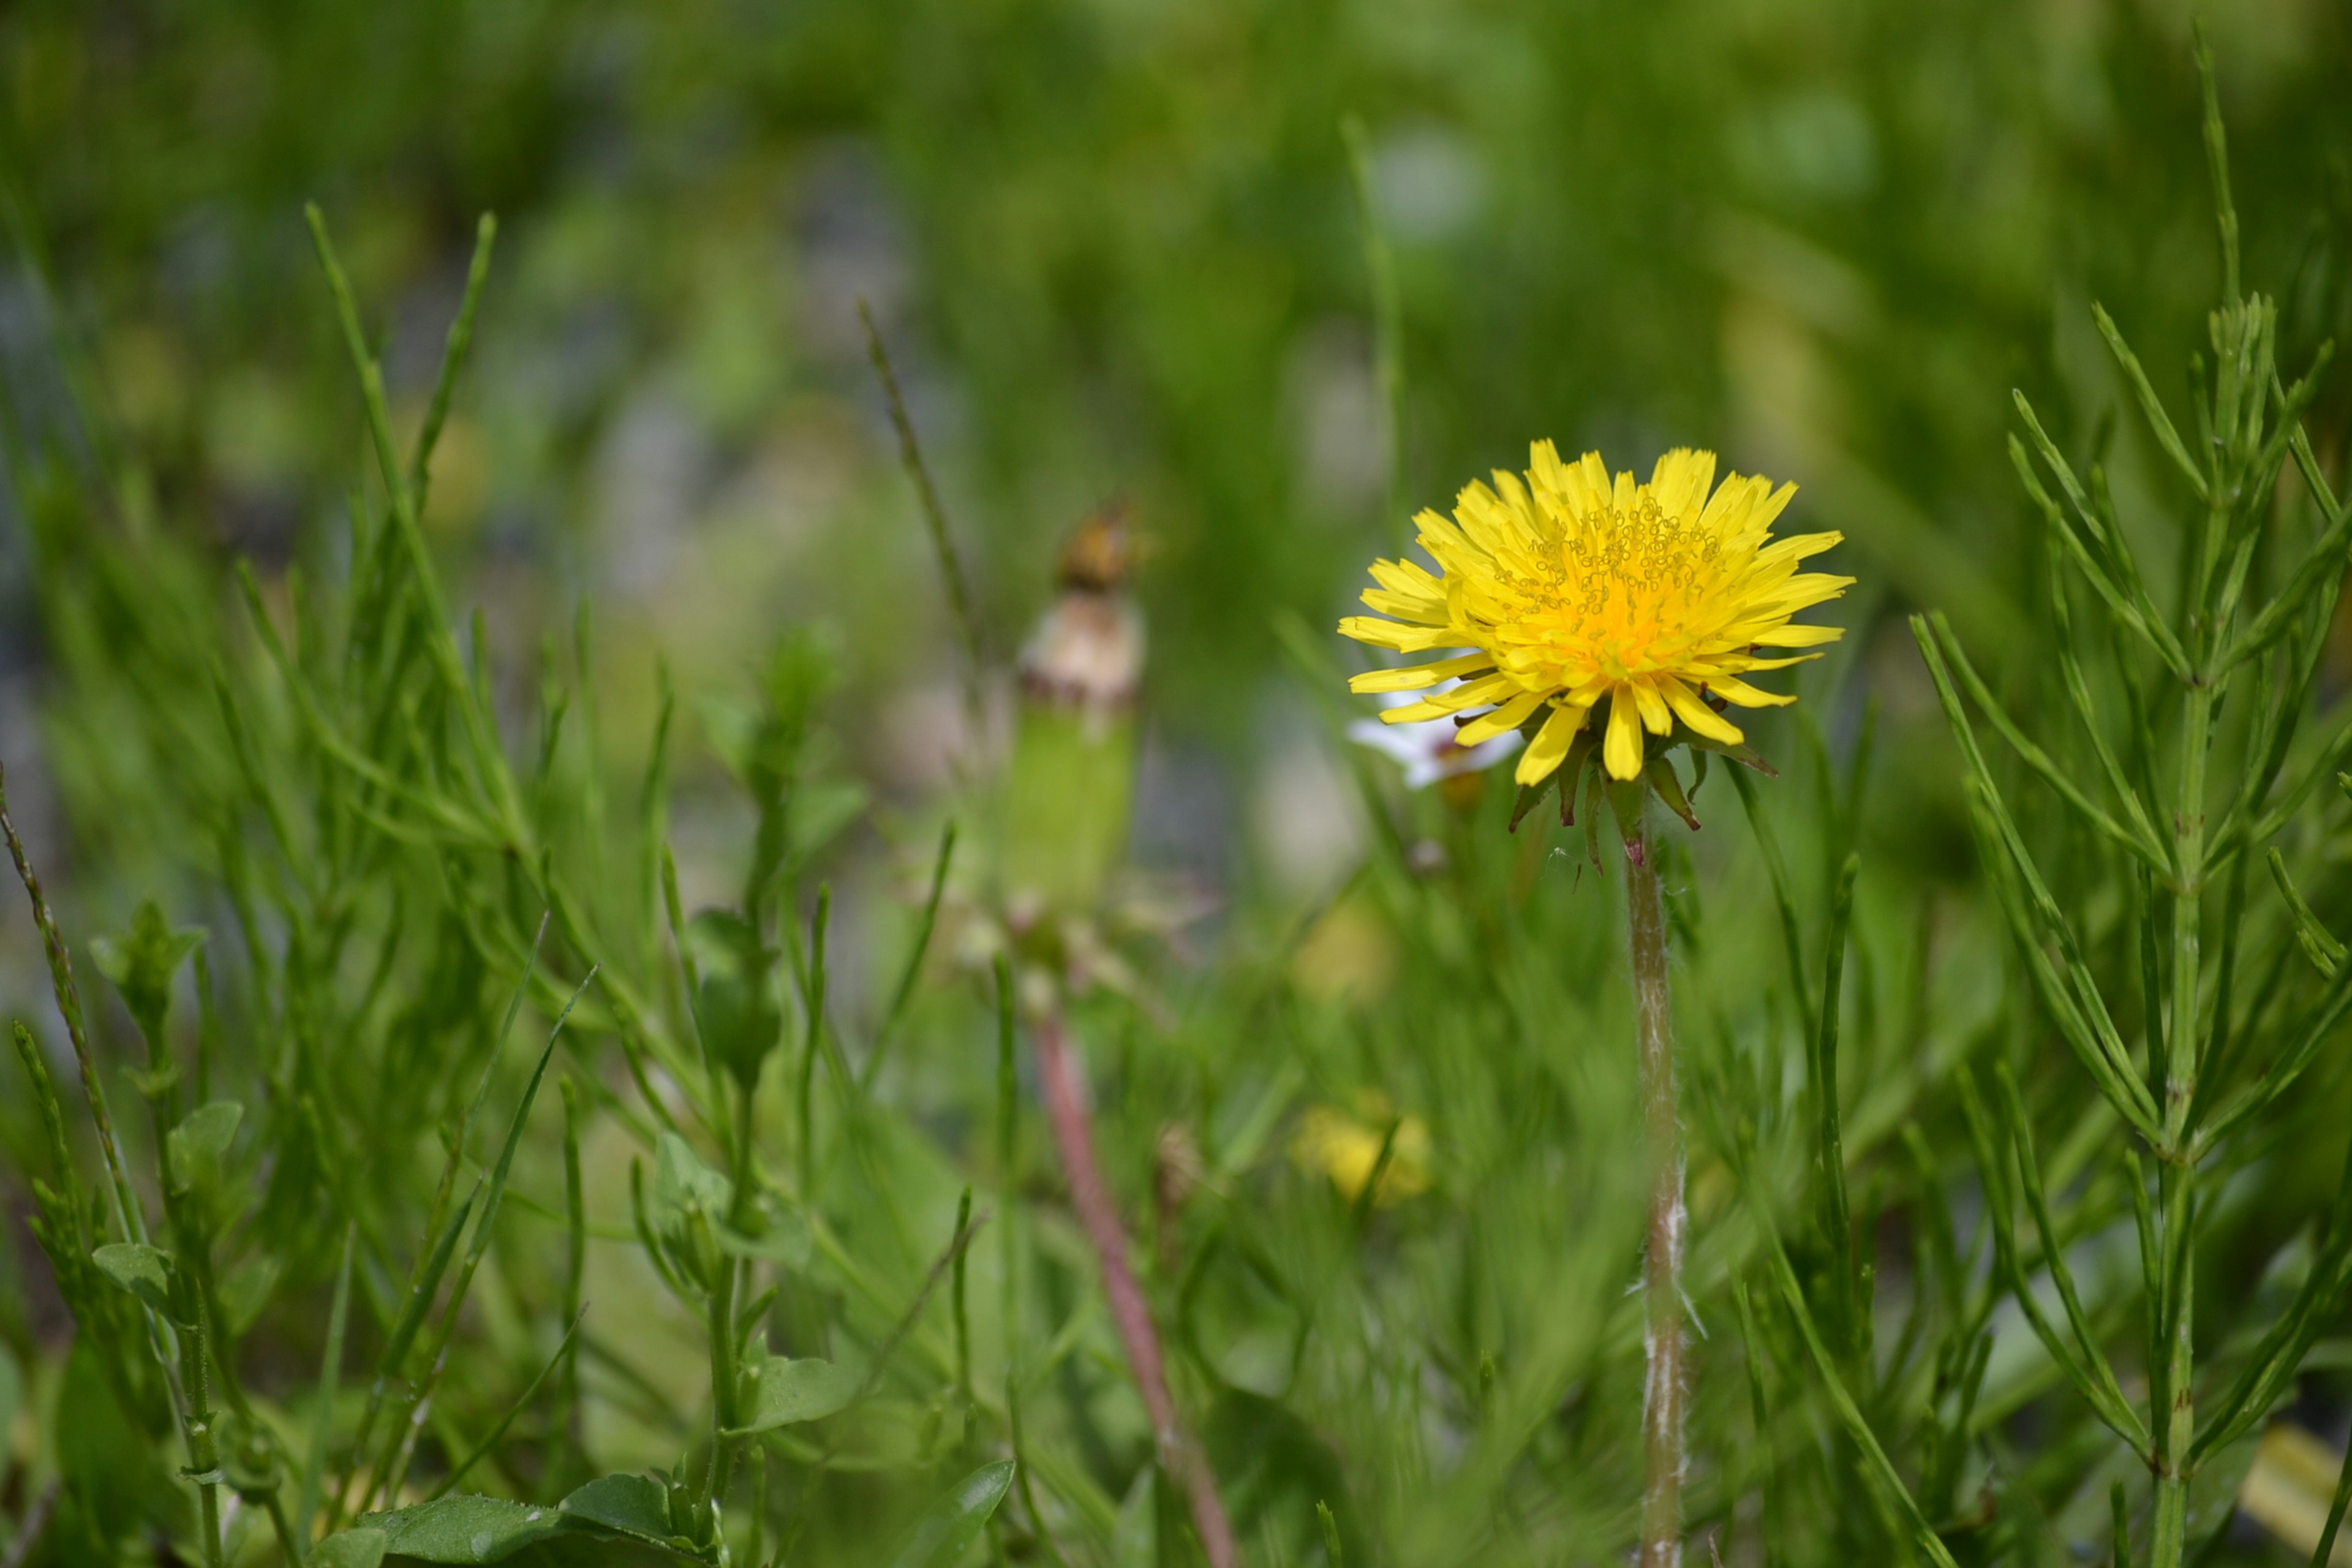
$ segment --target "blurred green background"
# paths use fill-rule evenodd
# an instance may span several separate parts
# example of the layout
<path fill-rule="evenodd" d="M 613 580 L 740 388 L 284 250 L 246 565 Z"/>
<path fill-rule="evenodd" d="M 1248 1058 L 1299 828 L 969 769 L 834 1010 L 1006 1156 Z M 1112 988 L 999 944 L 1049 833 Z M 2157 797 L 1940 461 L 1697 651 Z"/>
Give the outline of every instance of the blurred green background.
<path fill-rule="evenodd" d="M 866 298 L 901 358 L 958 535 L 1006 641 L 1044 597 L 1051 545 L 1089 505 L 1125 494 L 1158 546 L 1143 579 L 1154 644 L 1151 710 L 1163 747 L 1203 753 L 1229 803 L 1197 836 L 1242 832 L 1287 729 L 1269 626 L 1285 611 L 1321 624 L 1351 597 L 1367 554 L 1388 544 L 1389 424 L 1374 378 L 1370 289 L 1340 123 L 1362 118 L 1374 203 L 1395 258 L 1404 340 L 1406 499 L 1429 505 L 1544 435 L 1643 469 L 1664 445 L 1698 443 L 1803 487 L 1797 524 L 1847 531 L 1846 572 L 1995 632 L 2030 565 L 2000 445 L 2011 384 L 2084 426 L 2116 402 L 2082 306 L 2104 300 L 2153 364 L 2178 364 L 2216 283 L 2184 5 L 2079 1 L 1936 6 L 1685 0 L 1646 5 L 1118 0 L 184 6 L 23 1 L 0 17 L 5 158 L 18 224 L 45 254 L 57 293 L 40 307 L 17 271 L 5 320 L 10 385 L 37 407 L 54 333 L 88 343 L 106 412 L 150 467 L 158 517 L 268 564 L 294 556 L 350 482 L 356 416 L 299 211 L 319 199 L 385 333 L 394 398 L 416 417 L 478 212 L 505 226 L 478 353 L 436 508 L 449 563 L 518 649 L 591 593 L 645 691 L 656 647 L 695 683 L 743 667 L 778 623 L 815 616 L 841 630 L 861 762 L 900 791 L 936 770 L 950 640 L 853 311 Z M 2352 26 L 2344 7 L 2306 0 L 2239 0 L 2211 13 L 2252 276 L 2286 295 L 2292 362 L 2342 319 Z M 37 634 L 14 615 L 18 660 L 37 662 Z M 2342 426 L 2339 391 L 2315 427 Z"/>
<path fill-rule="evenodd" d="M 332 579 L 362 447 L 358 400 L 300 211 L 320 203 L 383 345 L 397 424 L 419 423 L 479 213 L 501 225 L 473 364 L 436 462 L 429 526 L 458 608 L 480 605 L 507 706 L 536 701 L 538 649 L 593 603 L 604 760 L 625 782 L 643 765 L 663 660 L 684 698 L 677 838 L 690 905 L 731 889 L 750 818 L 726 793 L 699 701 L 746 689 L 785 628 L 817 626 L 840 658 L 830 725 L 880 812 L 830 853 L 846 900 L 844 994 L 886 984 L 895 868 L 923 850 L 963 736 L 951 626 L 856 314 L 864 300 L 890 344 L 999 658 L 1047 600 L 1055 546 L 1093 506 L 1123 496 L 1150 544 L 1137 582 L 1150 635 L 1135 855 L 1223 895 L 1226 988 L 1200 986 L 1167 1054 L 1121 1060 L 1125 1183 L 1139 1190 L 1165 1109 L 1251 1054 L 1264 960 L 1307 999 L 1289 1037 L 1333 1103 L 1360 1080 L 1439 1112 L 1440 1184 L 1496 1230 L 1559 1224 L 1558 1184 L 1592 1197 L 1595 1257 L 1625 1241 L 1603 1128 L 1626 1089 L 1602 1067 L 1444 1059 L 1406 1025 L 1314 1010 L 1349 986 L 1427 1019 L 1478 995 L 1461 1048 L 1524 1022 L 1619 1032 L 1610 900 L 1574 895 L 1570 870 L 1413 802 L 1403 820 L 1492 888 L 1547 880 L 1513 943 L 1459 910 L 1404 937 L 1328 919 L 1293 957 L 1269 938 L 1347 877 L 1373 831 L 1328 720 L 1334 688 L 1300 679 L 1284 626 L 1349 659 L 1327 631 L 1399 533 L 1391 475 L 1418 508 L 1547 437 L 1643 471 L 1663 447 L 1693 443 L 1801 487 L 1788 528 L 1843 530 L 1849 646 L 1806 689 L 1835 757 L 1849 757 L 1869 699 L 1881 707 L 1863 909 L 1885 934 L 1877 980 L 1921 1031 L 1887 1028 L 1871 1135 L 1885 1139 L 1936 1055 L 1980 1024 L 1993 984 L 1948 740 L 1900 614 L 1945 607 L 1988 666 L 2032 660 L 2045 563 L 2002 449 L 2018 386 L 2075 450 L 2127 402 L 2087 316 L 2103 300 L 2178 407 L 2219 279 L 2186 5 L 2116 0 L 1947 5 L 1667 0 L 1640 6 L 1478 0 L 794 0 L 791 3 L 16 4 L 0 13 L 0 169 L 15 244 L 0 271 L 0 362 L 14 465 L 61 451 L 163 576 L 250 558 L 274 606 L 298 574 Z M 2250 280 L 2280 295 L 2284 363 L 2352 330 L 2352 8 L 2315 0 L 2242 0 L 2210 10 Z M 92 742 L 92 712 L 42 715 L 62 653 L 36 608 L 20 489 L 0 496 L 0 743 L 19 818 L 88 929 L 100 929 L 184 858 L 152 752 Z M 1484 1343 L 1597 1341 L 1619 1282 L 1597 1273 L 1560 1329 L 1538 1263 L 1456 1304 L 1433 1243 L 1396 1321 L 1464 1320 L 1436 1359 L 1465 1388 Z M 1382 400 L 1372 266 L 1343 125 L 1360 121 L 1369 209 L 1394 264 L 1405 388 L 1401 431 Z M 1741 861 L 1712 894 L 1721 973 L 1751 976 L 1776 963 L 1757 868 Z M 42 1014 L 37 949 L 13 912 L 0 925 L 7 1010 Z M 1783 719 L 1753 731 L 1809 802 L 1831 787 Z M 2162 514 L 2127 418 L 2113 469 L 2127 515 Z M 2339 375 L 2307 420 L 2325 465 L 2339 467 L 2352 405 Z M 1694 853 L 1712 874 L 1747 846 L 1724 792 Z M 1930 1008 L 1928 905 L 1949 892 L 1954 966 Z M 1318 1258 L 1320 1210 L 1276 1215 L 1262 1244 Z M 975 1057 L 912 1097 L 931 1119 L 985 1070 Z M 1553 1168 L 1538 1104 L 1595 1134 Z M 69 583 L 97 559 L 52 536 L 43 569 Z M 1746 1395 L 1727 1352 L 1709 1396 L 1724 1420 Z M 1600 1472 L 1573 1507 L 1614 1508 L 1625 1476 Z M 1524 1184 L 1481 1189 L 1488 1135 Z M 2242 1245 L 2256 1268 L 2287 1225 L 2264 1219 Z M 1562 1438 L 1549 1461 L 1581 1476 L 1586 1451 Z"/>

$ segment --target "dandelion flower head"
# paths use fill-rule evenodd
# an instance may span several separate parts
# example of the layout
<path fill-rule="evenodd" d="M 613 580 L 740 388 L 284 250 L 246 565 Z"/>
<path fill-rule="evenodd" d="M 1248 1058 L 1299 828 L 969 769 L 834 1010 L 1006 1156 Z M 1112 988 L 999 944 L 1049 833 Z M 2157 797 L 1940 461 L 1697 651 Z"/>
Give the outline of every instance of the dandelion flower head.
<path fill-rule="evenodd" d="M 1375 562 L 1362 602 L 1378 615 L 1348 617 L 1338 629 L 1359 641 L 1408 654 L 1465 647 L 1475 650 L 1426 664 L 1370 671 L 1350 681 L 1357 692 L 1437 691 L 1380 715 L 1391 724 L 1425 721 L 1491 707 L 1463 725 L 1458 741 L 1467 747 L 1540 721 L 1515 769 L 1520 784 L 1536 785 L 1555 773 L 1587 725 L 1605 725 L 1600 749 L 1609 776 L 1632 781 L 1643 772 L 1647 735 L 1669 737 L 1677 720 L 1701 742 L 1738 747 L 1745 738 L 1722 710 L 1790 704 L 1794 697 L 1759 689 L 1741 678 L 1818 655 L 1764 656 L 1760 649 L 1804 649 L 1837 640 L 1841 627 L 1791 624 L 1795 614 L 1841 595 L 1853 578 L 1798 571 L 1801 562 L 1840 542 L 1835 531 L 1772 539 L 1769 531 L 1796 488 L 1735 474 L 1715 486 L 1715 454 L 1679 448 L 1662 456 L 1645 485 L 1625 471 L 1612 476 L 1597 452 L 1566 464 L 1547 440 L 1535 445 L 1525 478 L 1503 471 L 1461 490 L 1451 521 L 1430 510 L 1418 514 L 1419 543 L 1440 568 L 1434 574 L 1412 560 Z"/>

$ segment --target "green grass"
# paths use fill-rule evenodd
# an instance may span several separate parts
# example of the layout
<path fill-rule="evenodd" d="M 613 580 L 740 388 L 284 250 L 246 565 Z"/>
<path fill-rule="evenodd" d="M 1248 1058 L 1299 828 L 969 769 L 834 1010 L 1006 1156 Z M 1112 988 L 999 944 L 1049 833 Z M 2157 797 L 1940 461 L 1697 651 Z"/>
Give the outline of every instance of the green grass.
<path fill-rule="evenodd" d="M 2342 1437 L 2352 1218 L 2344 1190 L 2345 846 L 2340 377 L 2298 382 L 2345 322 L 2341 17 L 2321 11 L 2217 17 L 2218 105 L 2168 13 L 1680 6 L 1671 11 L 906 4 L 734 16 L 666 9 L 22 8 L 0 22 L 14 93 L 0 142 L 16 241 L 1 335 L 16 631 L 37 725 L 3 731 L 35 921 L 0 923 L 15 1051 L 0 1129 L 0 1549 L 8 1565 L 146 1561 L 220 1563 L 526 1560 L 1171 1564 L 1195 1559 L 1047 1126 L 1033 1041 L 1066 1023 L 1095 1088 L 1095 1138 L 1171 1367 L 1251 1563 L 1613 1563 L 1632 1547 L 1641 1493 L 1643 1170 L 1618 867 L 1502 785 L 1416 792 L 1344 733 L 1352 650 L 1327 627 L 1399 518 L 1545 434 L 1632 467 L 1685 439 L 1801 483 L 1800 525 L 1843 529 L 1848 635 L 1752 732 L 1779 776 L 1708 780 L 1666 860 L 1693 1203 L 1689 1557 L 1761 1564 L 2105 1561 L 2241 1563 L 2305 1561 L 2231 1511 L 2270 1419 Z M 1112 490 L 1141 519 L 1145 693 L 1106 733 L 1013 696 L 1008 676 L 1067 527 Z M 1310 1110 L 1349 1115 L 1426 1190 L 1346 1193 L 1293 1144 Z M 877 385 L 858 289 L 896 374 Z"/>

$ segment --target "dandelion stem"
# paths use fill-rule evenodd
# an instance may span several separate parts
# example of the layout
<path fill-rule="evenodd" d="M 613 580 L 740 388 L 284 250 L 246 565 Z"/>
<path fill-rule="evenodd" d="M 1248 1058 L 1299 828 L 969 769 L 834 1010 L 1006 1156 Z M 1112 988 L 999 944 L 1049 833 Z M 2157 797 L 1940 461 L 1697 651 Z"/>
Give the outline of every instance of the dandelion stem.
<path fill-rule="evenodd" d="M 1645 1274 L 1644 1490 L 1639 1568 L 1680 1568 L 1680 1492 L 1684 1465 L 1684 1387 L 1681 1275 L 1686 1225 L 1684 1161 L 1674 1068 L 1665 925 L 1654 842 L 1639 820 L 1626 838 L 1628 921 L 1650 1184 Z"/>
<path fill-rule="evenodd" d="M 1160 1341 L 1146 1300 L 1128 1260 L 1128 1239 L 1097 1163 L 1080 1069 L 1068 1049 L 1059 1015 L 1049 1011 L 1039 1022 L 1035 1036 L 1044 1090 L 1060 1157 L 1082 1225 L 1097 1257 L 1112 1316 L 1153 1427 L 1156 1454 L 1162 1470 L 1184 1492 L 1195 1530 L 1211 1568 L 1234 1568 L 1239 1558 L 1211 1468 L 1181 1421 L 1168 1386 Z"/>

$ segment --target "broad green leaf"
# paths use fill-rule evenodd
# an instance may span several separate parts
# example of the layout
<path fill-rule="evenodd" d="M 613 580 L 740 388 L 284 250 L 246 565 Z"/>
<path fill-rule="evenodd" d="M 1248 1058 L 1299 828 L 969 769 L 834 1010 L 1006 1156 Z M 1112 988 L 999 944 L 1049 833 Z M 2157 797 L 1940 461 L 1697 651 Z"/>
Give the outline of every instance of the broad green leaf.
<path fill-rule="evenodd" d="M 766 1229 L 756 1237 L 723 1225 L 716 1230 L 720 1249 L 734 1256 L 776 1263 L 796 1271 L 806 1268 L 814 1254 L 814 1233 L 804 1215 L 793 1208 L 781 1208 L 770 1214 Z"/>
<path fill-rule="evenodd" d="M 215 1187 L 221 1179 L 223 1163 L 241 1122 L 243 1107 L 236 1101 L 215 1100 L 191 1111 L 167 1136 L 167 1159 L 174 1191 L 185 1192 Z"/>
<path fill-rule="evenodd" d="M 385 1568 L 418 1563 L 467 1564 L 499 1562 L 515 1568 L 657 1568 L 704 1560 L 671 1531 L 666 1493 L 659 1480 L 639 1474 L 615 1474 L 591 1480 L 554 1507 L 533 1506 L 477 1496 L 449 1496 L 392 1513 L 369 1515 L 363 1522 L 383 1533 Z"/>
<path fill-rule="evenodd" d="M 748 1434 L 819 1419 L 838 1412 L 855 1397 L 860 1380 L 857 1374 L 838 1364 L 816 1358 L 790 1359 L 772 1356 L 759 1367 L 747 1395 L 751 1417 L 740 1431 Z"/>
<path fill-rule="evenodd" d="M 666 1545 L 685 1546 L 671 1529 L 667 1490 L 660 1480 L 643 1474 L 623 1473 L 603 1476 L 588 1482 L 565 1498 L 559 1508 L 568 1521 L 588 1522 Z"/>
<path fill-rule="evenodd" d="M 384 1530 L 370 1527 L 359 1527 L 341 1531 L 319 1542 L 312 1552 L 310 1560 L 310 1568 L 378 1568 L 386 1552 L 389 1539 Z"/>
<path fill-rule="evenodd" d="M 667 1233 L 675 1229 L 685 1208 L 698 1205 L 715 1221 L 729 1212 L 734 1189 L 727 1177 L 706 1165 L 685 1141 L 674 1133 L 664 1133 L 659 1140 L 652 1195 L 655 1225 Z"/>
<path fill-rule="evenodd" d="M 455 1495 L 390 1513 L 368 1515 L 365 1522 L 384 1532 L 386 1554 L 437 1563 L 476 1563 L 495 1562 L 563 1532 L 566 1524 L 559 1510 L 477 1496 Z"/>
<path fill-rule="evenodd" d="M 895 1561 L 895 1568 L 952 1568 L 975 1541 L 1010 1488 L 1014 1468 L 1013 1460 L 1002 1460 L 983 1467 L 963 1479 L 924 1516 Z"/>
<path fill-rule="evenodd" d="M 99 1247 L 92 1255 L 94 1262 L 113 1282 L 169 1320 L 177 1321 L 173 1302 L 174 1267 L 171 1255 L 154 1247 L 139 1243 L 118 1243 Z"/>

